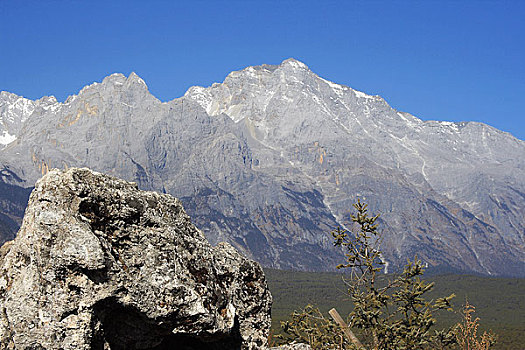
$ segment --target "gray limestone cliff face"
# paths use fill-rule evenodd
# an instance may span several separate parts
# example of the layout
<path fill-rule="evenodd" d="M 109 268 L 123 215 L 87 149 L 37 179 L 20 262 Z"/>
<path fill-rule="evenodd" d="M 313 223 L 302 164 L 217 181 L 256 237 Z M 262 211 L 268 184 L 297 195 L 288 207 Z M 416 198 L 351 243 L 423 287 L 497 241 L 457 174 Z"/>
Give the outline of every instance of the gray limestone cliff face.
<path fill-rule="evenodd" d="M 85 88 L 61 104 L 50 98 L 32 101 L 4 92 L 0 94 L 0 133 L 6 132 L 0 151 L 0 243 L 14 236 L 23 210 L 22 200 L 36 180 L 52 168 L 86 167 L 136 182 L 141 189 L 168 193 L 180 199 L 187 211 L 212 244 L 227 242 L 246 255 L 269 267 L 308 270 L 330 270 L 344 259 L 341 252 L 333 249 L 329 231 L 350 222 L 349 211 L 358 197 L 368 202 L 373 213 L 380 213 L 381 227 L 385 234 L 383 244 L 384 258 L 390 269 L 399 267 L 416 254 L 430 267 L 497 275 L 525 275 L 525 142 L 484 124 L 425 121 L 391 108 L 385 100 L 321 78 L 300 62 L 290 59 L 278 65 L 261 65 L 230 73 L 223 82 L 207 87 L 191 87 L 183 97 L 163 103 L 150 94 L 145 83 L 135 74 L 114 74 Z"/>
<path fill-rule="evenodd" d="M 85 169 L 72 168 L 67 171 L 52 170 L 38 182 L 31 195 L 22 226 L 15 240 L 7 242 L 0 250 L 0 349 L 260 349 L 266 347 L 270 321 L 271 297 L 260 265 L 245 258 L 227 243 L 212 247 L 186 214 L 180 201 L 168 195 L 137 190 L 137 185 Z"/>

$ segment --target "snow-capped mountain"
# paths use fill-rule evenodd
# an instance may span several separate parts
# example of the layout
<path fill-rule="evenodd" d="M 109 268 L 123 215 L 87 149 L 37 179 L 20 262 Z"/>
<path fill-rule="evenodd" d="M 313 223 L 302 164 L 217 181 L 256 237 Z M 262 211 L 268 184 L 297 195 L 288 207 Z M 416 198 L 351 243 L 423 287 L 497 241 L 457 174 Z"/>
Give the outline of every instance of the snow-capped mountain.
<path fill-rule="evenodd" d="M 12 187 L 9 193 L 32 185 L 37 178 L 53 167 L 85 166 L 138 182 L 141 188 L 168 192 L 182 199 L 187 211 L 212 242 L 227 241 L 267 266 L 306 269 L 329 269 L 341 260 L 341 252 L 333 249 L 329 233 L 334 227 L 348 225 L 351 206 L 358 196 L 369 202 L 371 211 L 380 213 L 385 236 L 383 247 L 386 261 L 394 268 L 416 254 L 431 266 L 495 274 L 524 275 L 525 268 L 525 142 L 484 124 L 471 122 L 459 123 L 424 121 L 390 107 L 385 100 L 326 80 L 311 72 L 305 64 L 290 58 L 279 65 L 262 65 L 230 73 L 223 82 L 207 87 L 191 87 L 183 97 L 163 104 L 150 94 L 144 81 L 133 73 L 128 78 L 118 73 L 87 87 L 61 104 L 52 98 L 31 101 L 3 91 L 0 96 L 0 118 L 3 135 L 0 154 L 2 185 Z M 2 213 L 14 216 L 9 207 L 13 201 L 3 199 Z"/>

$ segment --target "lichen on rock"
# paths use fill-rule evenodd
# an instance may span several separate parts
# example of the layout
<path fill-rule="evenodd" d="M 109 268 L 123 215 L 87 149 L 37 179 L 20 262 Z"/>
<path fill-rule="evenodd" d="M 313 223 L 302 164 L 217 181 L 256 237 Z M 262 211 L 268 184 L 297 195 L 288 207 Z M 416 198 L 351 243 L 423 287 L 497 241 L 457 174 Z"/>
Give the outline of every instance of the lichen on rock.
<path fill-rule="evenodd" d="M 168 195 L 138 190 L 137 185 L 86 169 L 73 168 L 66 171 L 52 170 L 38 182 L 31 196 L 22 226 L 15 240 L 4 245 L 0 250 L 0 349 L 266 349 L 270 322 L 271 297 L 260 265 L 244 257 L 226 243 L 212 247 L 186 214 L 179 200 Z"/>

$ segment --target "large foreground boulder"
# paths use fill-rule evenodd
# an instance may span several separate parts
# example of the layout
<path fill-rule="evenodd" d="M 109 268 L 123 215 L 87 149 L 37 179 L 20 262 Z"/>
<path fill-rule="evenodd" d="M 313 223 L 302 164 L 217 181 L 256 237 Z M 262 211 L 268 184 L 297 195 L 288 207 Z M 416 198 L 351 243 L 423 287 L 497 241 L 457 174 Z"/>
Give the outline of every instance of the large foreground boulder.
<path fill-rule="evenodd" d="M 266 349 L 270 322 L 271 297 L 261 267 L 256 263 L 245 258 L 226 243 L 212 247 L 186 214 L 179 200 L 167 195 L 137 190 L 137 185 L 85 169 L 70 169 L 64 172 L 53 170 L 41 179 L 32 193 L 22 226 L 16 239 L 0 248 L 0 349 Z"/>

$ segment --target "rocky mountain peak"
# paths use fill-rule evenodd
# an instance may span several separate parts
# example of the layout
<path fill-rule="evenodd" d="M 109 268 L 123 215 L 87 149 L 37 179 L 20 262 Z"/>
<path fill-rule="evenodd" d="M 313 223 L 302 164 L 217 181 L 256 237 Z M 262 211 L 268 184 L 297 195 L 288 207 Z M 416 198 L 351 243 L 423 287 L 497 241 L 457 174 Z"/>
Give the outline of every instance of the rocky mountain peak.
<path fill-rule="evenodd" d="M 309 70 L 308 66 L 302 62 L 293 58 L 289 58 L 285 60 L 279 65 L 282 67 L 291 67 L 292 69 L 299 70 Z"/>
<path fill-rule="evenodd" d="M 213 242 L 226 241 L 268 266 L 315 269 L 312 259 L 321 259 L 319 266 L 331 266 L 337 259 L 326 234 L 331 229 L 348 221 L 348 211 L 356 197 L 367 198 L 375 212 L 381 213 L 386 233 L 385 260 L 394 266 L 417 254 L 432 266 L 445 265 L 485 273 L 522 275 L 525 254 L 517 248 L 523 245 L 525 194 L 525 142 L 481 123 L 458 123 L 422 120 L 413 115 L 392 109 L 385 100 L 321 78 L 297 60 L 289 59 L 277 65 L 260 65 L 233 72 L 222 82 L 206 87 L 194 86 L 180 99 L 163 104 L 150 94 L 142 80 L 135 74 L 116 74 L 87 87 L 63 104 L 50 104 L 48 109 L 37 107 L 42 104 L 4 93 L 0 118 L 20 121 L 30 111 L 32 116 L 23 122 L 9 124 L 2 139 L 8 141 L 18 137 L 18 129 L 24 134 L 0 151 L 0 163 L 6 170 L 5 181 L 14 186 L 29 186 L 53 167 L 86 166 L 135 181 L 143 188 L 166 192 L 181 197 L 195 220 Z M 11 208 L 17 198 L 8 198 L 2 208 Z"/>
<path fill-rule="evenodd" d="M 36 102 L 41 104 L 44 105 L 50 105 L 57 104 L 58 102 L 55 96 L 51 95 L 52 96 L 44 96 L 36 101 Z"/>
<path fill-rule="evenodd" d="M 95 82 L 85 87 L 75 96 L 70 96 L 69 101 L 73 100 L 78 96 L 85 96 L 95 94 L 101 94 L 105 95 L 114 92 L 132 91 L 139 94 L 144 95 L 149 94 L 147 85 L 136 73 L 132 72 L 128 77 L 121 73 L 114 73 L 104 78 L 101 83 Z"/>
<path fill-rule="evenodd" d="M 135 72 L 131 72 L 127 79 L 127 82 L 130 84 L 139 84 L 145 86 L 147 89 L 147 86 L 143 79 L 138 76 Z"/>
<path fill-rule="evenodd" d="M 114 73 L 110 75 L 105 77 L 102 81 L 102 84 L 108 84 L 119 85 L 123 85 L 127 78 L 124 74 L 120 73 Z"/>
<path fill-rule="evenodd" d="M 147 88 L 147 86 L 143 79 L 138 76 L 135 72 L 131 72 L 128 77 L 121 73 L 114 73 L 108 76 L 103 79 L 102 84 L 111 85 L 115 85 L 120 86 L 125 85 L 130 86 L 136 84 L 140 85 Z"/>
<path fill-rule="evenodd" d="M 185 97 L 194 100 L 204 108 L 210 115 L 215 116 L 224 113 L 236 122 L 244 120 L 251 125 L 252 136 L 262 141 L 275 136 L 279 139 L 291 138 L 291 133 L 296 133 L 298 125 L 303 125 L 302 129 L 309 133 L 313 131 L 309 127 L 326 123 L 326 119 L 331 120 L 347 132 L 353 132 L 366 127 L 369 119 L 378 117 L 385 119 L 384 114 L 392 114 L 398 123 L 403 122 L 380 96 L 371 96 L 343 85 L 337 84 L 322 78 L 310 71 L 306 65 L 297 60 L 290 58 L 277 65 L 267 65 L 253 66 L 230 73 L 222 83 L 216 83 L 209 87 L 192 87 L 186 92 Z M 291 109 L 300 110 L 299 116 L 290 121 Z"/>
<path fill-rule="evenodd" d="M 23 123 L 28 119 L 35 109 L 39 101 L 35 101 L 4 91 L 0 92 L 0 149 L 5 148 L 7 145 L 16 140 Z"/>
<path fill-rule="evenodd" d="M 8 101 L 12 101 L 15 99 L 21 97 L 13 93 L 6 91 L 0 91 L 0 103 L 3 104 L 7 102 Z"/>

